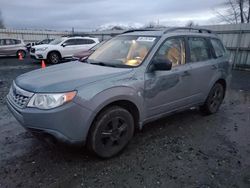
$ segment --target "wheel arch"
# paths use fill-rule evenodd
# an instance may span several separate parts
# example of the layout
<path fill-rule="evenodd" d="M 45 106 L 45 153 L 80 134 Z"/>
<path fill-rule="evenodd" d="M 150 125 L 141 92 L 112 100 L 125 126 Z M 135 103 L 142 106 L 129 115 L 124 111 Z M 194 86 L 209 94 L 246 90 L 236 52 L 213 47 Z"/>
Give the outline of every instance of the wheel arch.
<path fill-rule="evenodd" d="M 140 115 L 139 110 L 136 104 L 133 102 L 127 99 L 120 99 L 122 100 L 117 100 L 110 102 L 109 103 L 104 105 L 100 108 L 96 114 L 94 119 L 93 119 L 92 123 L 94 122 L 97 116 L 105 110 L 112 106 L 118 106 L 127 110 L 132 115 L 134 120 L 135 128 L 139 128 L 138 122 L 139 124 Z"/>
<path fill-rule="evenodd" d="M 24 52 L 24 56 L 26 56 L 27 52 L 23 49 L 19 49 L 16 51 L 16 55 L 18 58 L 19 54 L 17 54 L 21 51 Z"/>
<path fill-rule="evenodd" d="M 219 79 L 214 83 L 220 83 L 223 87 L 225 91 L 227 88 L 227 84 L 225 79 L 221 78 Z"/>
<path fill-rule="evenodd" d="M 54 53 L 58 53 L 60 57 L 61 60 L 62 56 L 60 52 L 61 51 L 56 50 L 52 50 L 48 52 L 46 57 L 48 61 L 48 59 L 50 54 L 54 52 Z"/>

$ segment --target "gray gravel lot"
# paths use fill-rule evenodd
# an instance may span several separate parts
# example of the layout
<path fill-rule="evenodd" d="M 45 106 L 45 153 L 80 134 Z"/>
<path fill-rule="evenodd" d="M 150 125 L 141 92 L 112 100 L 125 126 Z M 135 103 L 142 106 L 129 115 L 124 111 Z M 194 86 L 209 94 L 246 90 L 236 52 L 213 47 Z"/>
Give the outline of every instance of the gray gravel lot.
<path fill-rule="evenodd" d="M 234 71 L 232 82 L 220 111 L 216 115 L 203 116 L 195 109 L 173 115 L 146 125 L 142 131 L 137 133 L 125 151 L 117 157 L 107 160 L 101 160 L 88 153 L 84 147 L 72 147 L 61 145 L 48 145 L 36 139 L 22 128 L 6 108 L 5 98 L 12 80 L 20 74 L 39 68 L 40 63 L 27 58 L 23 61 L 19 61 L 15 58 L 0 58 L 0 187 L 125 187 L 250 187 L 250 72 Z"/>

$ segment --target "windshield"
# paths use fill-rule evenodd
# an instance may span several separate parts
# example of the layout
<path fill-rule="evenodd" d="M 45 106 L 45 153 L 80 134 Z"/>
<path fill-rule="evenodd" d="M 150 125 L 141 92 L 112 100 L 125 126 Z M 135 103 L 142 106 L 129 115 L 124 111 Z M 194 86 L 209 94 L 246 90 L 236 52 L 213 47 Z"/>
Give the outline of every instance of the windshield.
<path fill-rule="evenodd" d="M 117 67 L 132 67 L 139 66 L 143 61 L 151 49 L 152 47 L 156 42 L 156 37 L 131 36 L 120 36 L 114 38 L 102 45 L 91 55 L 90 56 L 87 61 L 90 63 Z"/>
<path fill-rule="evenodd" d="M 49 44 L 54 45 L 56 45 L 62 42 L 63 40 L 63 38 L 59 38 L 57 39 L 56 39 L 50 42 Z"/>
<path fill-rule="evenodd" d="M 106 41 L 103 41 L 97 44 L 91 48 L 89 49 L 95 51 L 96 49 L 103 45 Z"/>

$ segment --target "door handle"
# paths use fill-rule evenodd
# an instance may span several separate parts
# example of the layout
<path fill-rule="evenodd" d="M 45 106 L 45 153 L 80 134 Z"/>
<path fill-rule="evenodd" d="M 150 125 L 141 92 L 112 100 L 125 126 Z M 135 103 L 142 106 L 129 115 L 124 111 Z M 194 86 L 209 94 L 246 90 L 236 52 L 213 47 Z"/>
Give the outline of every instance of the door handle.
<path fill-rule="evenodd" d="M 212 65 L 211 68 L 212 70 L 216 70 L 217 68 L 217 66 L 216 65 Z"/>
<path fill-rule="evenodd" d="M 183 77 L 190 76 L 190 73 L 188 71 L 184 71 L 182 75 L 181 76 Z"/>

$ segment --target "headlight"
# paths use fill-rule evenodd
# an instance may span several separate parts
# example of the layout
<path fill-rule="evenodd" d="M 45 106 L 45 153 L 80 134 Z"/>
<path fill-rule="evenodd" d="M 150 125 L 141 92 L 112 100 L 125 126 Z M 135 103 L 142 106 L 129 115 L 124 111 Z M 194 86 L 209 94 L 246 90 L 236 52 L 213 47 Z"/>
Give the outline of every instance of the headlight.
<path fill-rule="evenodd" d="M 37 48 L 36 51 L 44 51 L 49 48 L 47 47 L 43 47 L 45 48 Z"/>
<path fill-rule="evenodd" d="M 67 102 L 71 101 L 75 96 L 76 95 L 76 91 L 72 91 L 72 92 L 63 93 L 49 94 L 34 94 L 29 102 L 27 106 L 30 107 L 35 107 L 41 109 L 51 109 L 62 105 Z"/>

